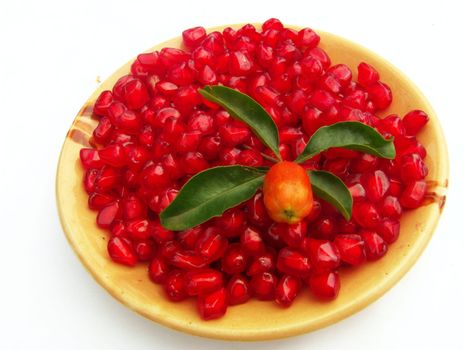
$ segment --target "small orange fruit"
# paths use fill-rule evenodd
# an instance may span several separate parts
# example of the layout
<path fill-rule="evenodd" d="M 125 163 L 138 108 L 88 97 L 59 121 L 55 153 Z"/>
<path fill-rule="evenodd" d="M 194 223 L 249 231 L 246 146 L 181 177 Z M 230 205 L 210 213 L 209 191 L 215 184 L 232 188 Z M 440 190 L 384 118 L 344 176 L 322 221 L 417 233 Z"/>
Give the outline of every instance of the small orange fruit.
<path fill-rule="evenodd" d="M 265 176 L 263 190 L 265 206 L 270 217 L 277 222 L 283 222 L 293 224 L 300 221 L 311 212 L 313 205 L 313 197 L 311 185 L 309 177 L 303 167 L 293 162 L 284 161 L 273 165 Z"/>

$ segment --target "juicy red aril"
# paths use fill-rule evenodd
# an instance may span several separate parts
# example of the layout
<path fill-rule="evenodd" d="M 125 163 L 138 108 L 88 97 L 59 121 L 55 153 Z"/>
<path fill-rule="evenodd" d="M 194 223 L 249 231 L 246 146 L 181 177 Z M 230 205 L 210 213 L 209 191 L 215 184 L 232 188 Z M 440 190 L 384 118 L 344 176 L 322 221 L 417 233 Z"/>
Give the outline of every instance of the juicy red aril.
<path fill-rule="evenodd" d="M 386 219 L 381 222 L 382 223 L 377 226 L 376 230 L 377 232 L 382 238 L 386 243 L 391 244 L 395 242 L 398 238 L 400 229 L 400 224 L 398 220 Z"/>
<path fill-rule="evenodd" d="M 392 93 L 389 87 L 385 84 L 379 81 L 373 83 L 367 87 L 367 91 L 369 95 L 369 97 L 373 102 L 377 110 L 382 110 L 387 108 L 391 104 L 392 100 Z"/>
<path fill-rule="evenodd" d="M 231 244 L 225 252 L 221 260 L 221 264 L 222 270 L 228 274 L 232 275 L 243 272 L 246 268 L 248 261 L 248 257 L 246 253 L 242 247 L 238 244 Z"/>
<path fill-rule="evenodd" d="M 113 145 L 110 145 L 98 151 L 98 155 L 102 162 L 110 166 L 117 167 L 121 167 L 127 164 L 128 159 L 124 149 L 122 145 L 117 144 Z"/>
<path fill-rule="evenodd" d="M 428 170 L 424 162 L 420 156 L 416 154 L 412 154 L 408 155 L 404 155 L 401 160 L 401 175 L 402 179 L 406 182 L 411 181 L 415 181 L 424 179 L 428 173 Z"/>
<path fill-rule="evenodd" d="M 336 245 L 330 241 L 326 240 L 318 240 L 310 238 L 306 238 L 302 244 L 302 249 L 306 254 L 309 257 L 312 267 L 317 270 L 333 270 L 337 268 L 340 264 L 340 253 Z"/>
<path fill-rule="evenodd" d="M 119 215 L 120 211 L 119 203 L 116 201 L 102 208 L 99 212 L 96 220 L 99 227 L 104 229 L 110 227 L 117 217 Z"/>
<path fill-rule="evenodd" d="M 275 275 L 269 272 L 263 272 L 253 276 L 250 282 L 250 286 L 252 290 L 255 297 L 260 300 L 270 300 L 274 299 L 275 295 L 275 289 L 277 285 L 277 279 Z"/>
<path fill-rule="evenodd" d="M 380 78 L 379 74 L 375 69 L 375 68 L 364 62 L 363 62 L 358 65 L 357 70 L 358 68 L 358 81 L 362 86 L 367 87 L 378 81 Z"/>
<path fill-rule="evenodd" d="M 427 186 L 425 181 L 413 181 L 406 186 L 401 195 L 400 200 L 401 205 L 406 208 L 411 209 L 417 208 L 421 205 L 424 198 L 427 190 Z"/>
<path fill-rule="evenodd" d="M 103 166 L 103 163 L 100 158 L 99 154 L 97 150 L 92 148 L 82 148 L 80 151 L 80 159 L 85 169 L 92 168 L 99 168 Z"/>
<path fill-rule="evenodd" d="M 242 304 L 248 301 L 251 297 L 251 291 L 249 283 L 246 278 L 240 275 L 236 275 L 230 279 L 227 285 L 227 289 L 228 299 L 229 305 L 235 305 Z"/>
<path fill-rule="evenodd" d="M 353 210 L 353 215 L 354 219 L 361 227 L 366 228 L 373 228 L 380 222 L 381 218 L 379 213 L 375 205 L 369 202 L 360 202 L 358 203 L 354 203 Z"/>
<path fill-rule="evenodd" d="M 284 248 L 279 251 L 277 259 L 277 268 L 280 272 L 302 278 L 308 276 L 310 272 L 311 268 L 309 258 L 303 255 L 297 251 L 289 248 Z"/>
<path fill-rule="evenodd" d="M 117 263 L 129 266 L 133 266 L 137 263 L 137 259 L 135 253 L 133 249 L 130 241 L 124 238 L 120 237 L 114 237 L 109 240 L 108 245 L 108 251 L 109 255 L 113 261 L 117 262 Z"/>
<path fill-rule="evenodd" d="M 139 241 L 135 243 L 134 248 L 137 257 L 139 261 L 145 262 L 150 261 L 153 257 L 155 252 L 155 248 L 153 242 L 149 240 L 145 240 L 143 241 Z"/>
<path fill-rule="evenodd" d="M 274 254 L 270 252 L 265 252 L 263 253 L 255 256 L 252 260 L 249 267 L 248 266 L 247 274 L 248 276 L 252 276 L 259 273 L 266 272 L 271 272 L 274 270 L 275 266 L 275 254 Z"/>
<path fill-rule="evenodd" d="M 96 101 L 94 105 L 93 111 L 96 115 L 101 116 L 107 116 L 109 106 L 110 106 L 113 101 L 113 96 L 111 91 L 103 91 L 99 96 Z"/>
<path fill-rule="evenodd" d="M 195 247 L 195 251 L 202 257 L 210 262 L 219 259 L 224 253 L 228 245 L 228 241 L 214 228 L 209 228 L 201 234 L 196 242 Z"/>
<path fill-rule="evenodd" d="M 363 185 L 366 191 L 367 198 L 373 202 L 377 202 L 381 200 L 387 192 L 390 186 L 390 182 L 386 174 L 381 170 L 377 170 L 372 173 L 363 174 L 365 175 L 362 178 Z"/>
<path fill-rule="evenodd" d="M 381 211 L 383 215 L 389 218 L 394 219 L 399 219 L 401 216 L 402 212 L 402 208 L 400 203 L 397 197 L 391 196 L 387 196 L 383 201 L 381 207 Z"/>
<path fill-rule="evenodd" d="M 195 252 L 191 251 L 176 251 L 173 255 L 169 260 L 170 264 L 174 266 L 183 270 L 192 270 L 201 268 L 206 267 L 208 263 L 206 259 Z"/>
<path fill-rule="evenodd" d="M 364 244 L 367 260 L 375 260 L 379 259 L 386 254 L 388 247 L 386 243 L 380 235 L 375 232 L 371 231 L 364 231 L 360 233 L 360 234 L 364 242 Z"/>
<path fill-rule="evenodd" d="M 240 233 L 245 223 L 246 219 L 244 211 L 239 208 L 233 208 L 224 212 L 221 217 L 217 218 L 215 224 L 217 228 L 221 230 L 221 234 L 227 238 L 236 237 L 240 236 Z"/>
<path fill-rule="evenodd" d="M 354 266 L 362 264 L 366 260 L 366 255 L 364 246 L 364 242 L 362 239 L 362 237 L 356 234 L 342 234 L 336 236 L 334 242 L 338 249 L 340 254 L 341 261 Z"/>
<path fill-rule="evenodd" d="M 169 266 L 168 265 L 163 258 L 156 257 L 150 262 L 149 267 L 149 276 L 152 281 L 156 283 L 163 283 L 169 270 Z"/>
<path fill-rule="evenodd" d="M 240 238 L 240 242 L 246 253 L 250 255 L 256 255 L 263 251 L 265 247 L 263 240 L 262 240 L 260 232 L 254 228 L 248 227 L 243 232 Z"/>
<path fill-rule="evenodd" d="M 189 48 L 194 48 L 200 44 L 206 36 L 206 32 L 204 28 L 199 26 L 200 27 L 196 27 L 185 30 L 182 34 L 184 44 Z"/>
<path fill-rule="evenodd" d="M 148 239 L 153 233 L 154 227 L 152 223 L 145 219 L 134 219 L 136 220 L 129 221 L 126 226 L 126 228 L 129 234 L 132 239 L 137 240 Z"/>
<path fill-rule="evenodd" d="M 223 316 L 226 312 L 228 304 L 227 297 L 227 293 L 225 288 L 221 288 L 212 292 L 205 294 L 199 296 L 197 302 L 199 312 L 201 316 L 204 320 L 209 320 L 218 318 Z"/>
<path fill-rule="evenodd" d="M 113 195 L 95 192 L 89 195 L 88 204 L 90 209 L 97 210 L 99 210 L 105 207 L 115 201 L 117 199 Z"/>
<path fill-rule="evenodd" d="M 406 132 L 407 135 L 414 136 L 419 133 L 420 130 L 425 126 L 429 119 L 428 115 L 424 112 L 420 110 L 413 110 L 406 114 L 403 118 L 403 122 Z"/>
<path fill-rule="evenodd" d="M 320 299 L 327 300 L 335 299 L 338 295 L 340 287 L 340 279 L 337 271 L 331 271 L 327 272 L 318 272 L 309 276 L 308 283 L 310 290 L 314 295 L 316 297 Z"/>
<path fill-rule="evenodd" d="M 301 289 L 301 280 L 296 277 L 288 275 L 284 275 L 279 281 L 276 288 L 275 295 L 275 300 L 277 304 L 283 307 L 289 307 L 292 303 L 298 294 Z"/>
<path fill-rule="evenodd" d="M 193 296 L 206 293 L 219 288 L 223 286 L 223 280 L 222 275 L 219 271 L 212 269 L 200 269 L 186 272 L 184 276 L 186 283 L 186 290 L 188 295 Z"/>
<path fill-rule="evenodd" d="M 168 275 L 164 278 L 164 282 L 163 284 L 165 292 L 168 298 L 172 301 L 178 302 L 183 300 L 188 297 L 186 290 L 186 285 L 183 272 L 178 270 L 174 270 L 167 274 Z"/>

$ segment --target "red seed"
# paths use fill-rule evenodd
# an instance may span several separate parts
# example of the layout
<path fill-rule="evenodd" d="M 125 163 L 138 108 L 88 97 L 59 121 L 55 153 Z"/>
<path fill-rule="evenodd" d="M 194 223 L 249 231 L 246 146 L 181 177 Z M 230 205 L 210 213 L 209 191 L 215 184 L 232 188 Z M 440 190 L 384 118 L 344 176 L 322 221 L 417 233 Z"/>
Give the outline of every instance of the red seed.
<path fill-rule="evenodd" d="M 237 274 L 245 271 L 248 262 L 248 258 L 244 250 L 241 245 L 237 244 L 230 244 L 223 256 L 221 262 L 221 266 L 223 271 L 228 274 L 231 275 Z"/>
<path fill-rule="evenodd" d="M 338 249 L 340 254 L 341 261 L 354 266 L 362 264 L 366 260 L 366 255 L 365 251 L 364 244 L 362 237 L 356 234 L 342 234 L 336 236 L 334 242 Z"/>
<path fill-rule="evenodd" d="M 406 154 L 401 159 L 401 176 L 404 182 L 415 181 L 424 179 L 428 173 L 428 169 L 421 157 L 417 154 Z"/>
<path fill-rule="evenodd" d="M 80 155 L 81 162 L 85 169 L 94 168 L 100 168 L 104 165 L 100 158 L 99 154 L 97 150 L 92 148 L 82 148 L 79 153 Z"/>
<path fill-rule="evenodd" d="M 225 288 L 221 288 L 208 294 L 200 295 L 198 298 L 197 304 L 200 315 L 204 320 L 209 320 L 219 318 L 223 316 L 226 312 L 228 304 L 227 297 L 227 293 Z"/>
<path fill-rule="evenodd" d="M 273 300 L 275 297 L 275 291 L 277 284 L 277 279 L 274 274 L 267 272 L 263 272 L 253 276 L 250 282 L 250 286 L 252 290 L 255 297 L 260 300 Z"/>
<path fill-rule="evenodd" d="M 97 225 L 101 228 L 106 229 L 104 228 L 109 228 L 118 216 L 120 212 L 119 204 L 120 203 L 116 201 L 102 208 L 99 212 L 97 216 Z"/>
<path fill-rule="evenodd" d="M 310 277 L 308 280 L 308 284 L 311 291 L 316 298 L 324 300 L 330 300 L 335 299 L 338 295 L 340 287 L 340 279 L 337 271 L 330 271 L 328 272 L 319 272 L 312 275 Z"/>
<path fill-rule="evenodd" d="M 173 255 L 169 260 L 170 264 L 174 266 L 183 270 L 190 270 L 199 269 L 207 266 L 207 260 L 199 255 L 195 252 L 191 251 L 176 251 Z"/>
<path fill-rule="evenodd" d="M 310 238 L 305 238 L 301 246 L 301 248 L 309 258 L 311 263 L 312 267 L 317 270 L 333 270 L 337 268 L 340 264 L 340 252 L 335 244 L 327 240 L 318 240 Z"/>
<path fill-rule="evenodd" d="M 413 136 L 417 135 L 422 128 L 426 125 L 429 119 L 428 115 L 424 112 L 420 110 L 413 110 L 406 114 L 403 118 L 403 123 L 406 131 L 406 135 Z"/>
<path fill-rule="evenodd" d="M 394 219 L 399 219 L 401 216 L 402 212 L 402 208 L 400 203 L 397 197 L 396 197 L 389 195 L 383 200 L 381 207 L 381 211 L 383 215 L 389 218 Z"/>
<path fill-rule="evenodd" d="M 277 285 L 275 295 L 276 295 L 275 300 L 277 304 L 283 307 L 288 307 L 291 305 L 301 289 L 301 280 L 296 277 L 288 275 L 284 275 L 280 280 Z"/>
<path fill-rule="evenodd" d="M 184 276 L 186 283 L 186 290 L 188 295 L 194 296 L 207 293 L 222 287 L 223 283 L 222 275 L 219 271 L 212 269 L 201 269 L 197 270 L 188 271 Z"/>
<path fill-rule="evenodd" d="M 203 41 L 206 36 L 206 30 L 202 27 L 198 26 L 200 27 L 196 27 L 185 30 L 182 34 L 184 44 L 189 48 L 192 49 L 196 47 Z"/>
<path fill-rule="evenodd" d="M 264 251 L 265 246 L 260 233 L 257 229 L 251 227 L 247 227 L 243 232 L 240 237 L 240 243 L 243 248 L 247 254 L 252 255 L 250 256 L 256 255 Z"/>
<path fill-rule="evenodd" d="M 375 232 L 371 231 L 362 231 L 360 234 L 364 242 L 364 244 L 367 260 L 377 260 L 386 254 L 388 247 L 386 243 L 380 235 Z"/>
<path fill-rule="evenodd" d="M 107 116 L 108 114 L 108 109 L 109 107 L 113 101 L 113 96 L 111 91 L 106 90 L 101 93 L 97 99 L 93 108 L 93 111 L 96 115 L 101 116 Z"/>
<path fill-rule="evenodd" d="M 108 245 L 108 253 L 112 260 L 117 263 L 129 266 L 133 266 L 137 263 L 137 259 L 134 252 L 130 241 L 124 238 L 120 237 L 114 237 L 109 240 Z"/>
<path fill-rule="evenodd" d="M 117 167 L 121 167 L 127 164 L 128 160 L 127 155 L 122 145 L 114 144 L 116 145 L 110 145 L 98 151 L 98 154 L 102 162 L 110 166 Z"/>
<path fill-rule="evenodd" d="M 366 202 L 360 202 L 354 203 L 353 210 L 353 215 L 354 219 L 361 227 L 366 228 L 374 228 L 379 223 L 381 218 L 377 209 L 372 203 Z"/>
<path fill-rule="evenodd" d="M 280 272 L 294 276 L 298 277 L 303 278 L 308 276 L 311 270 L 311 266 L 308 258 L 297 251 L 289 248 L 284 248 L 279 251 L 277 262 L 277 268 Z"/>
<path fill-rule="evenodd" d="M 364 174 L 361 179 L 364 187 L 366 191 L 367 198 L 372 202 L 378 202 L 384 197 L 388 190 L 390 185 L 390 182 L 386 174 L 381 170 L 376 170 L 375 172 L 369 173 Z"/>
<path fill-rule="evenodd" d="M 163 286 L 166 294 L 168 298 L 172 301 L 176 302 L 184 300 L 188 297 L 186 290 L 186 285 L 183 272 L 178 270 L 174 270 L 167 274 L 164 280 Z"/>
<path fill-rule="evenodd" d="M 367 87 L 378 81 L 380 78 L 379 74 L 373 67 L 368 64 L 364 62 L 361 62 L 358 66 L 358 81 L 363 87 Z"/>
<path fill-rule="evenodd" d="M 210 262 L 214 261 L 222 257 L 227 248 L 228 244 L 227 239 L 222 236 L 216 228 L 210 227 L 200 234 L 198 239 L 195 245 L 195 249 L 196 253 L 205 259 Z"/>
<path fill-rule="evenodd" d="M 169 271 L 169 269 L 168 265 L 164 260 L 159 258 L 160 257 L 156 257 L 150 262 L 149 267 L 149 276 L 152 281 L 156 283 L 162 283 L 164 282 Z"/>
<path fill-rule="evenodd" d="M 248 282 L 246 278 L 241 275 L 234 275 L 229 281 L 227 285 L 227 292 L 229 305 L 236 305 L 246 303 L 251 297 L 251 290 Z"/>
<path fill-rule="evenodd" d="M 386 243 L 391 244 L 395 242 L 398 238 L 400 229 L 400 224 L 398 220 L 394 220 L 386 219 L 382 221 L 382 223 L 378 225 L 376 229 L 378 234 L 379 234 Z"/>
<path fill-rule="evenodd" d="M 425 196 L 427 190 L 427 186 L 425 181 L 415 181 L 408 184 L 407 185 L 401 195 L 400 200 L 401 205 L 406 208 L 410 209 L 414 209 L 419 207 L 422 203 Z"/>
<path fill-rule="evenodd" d="M 377 110 L 383 110 L 387 108 L 391 104 L 392 100 L 392 93 L 390 88 L 385 84 L 379 81 L 373 83 L 367 87 L 367 91 L 369 95 L 369 97 L 373 102 Z"/>
<path fill-rule="evenodd" d="M 266 272 L 272 272 L 275 268 L 275 254 L 269 251 L 267 251 L 253 257 L 253 258 L 247 271 L 247 276 L 252 276 L 259 273 Z"/>
<path fill-rule="evenodd" d="M 155 248 L 153 242 L 149 240 L 145 240 L 143 241 L 139 241 L 135 243 L 134 248 L 136 255 L 138 260 L 143 262 L 150 261 L 153 257 L 155 252 Z"/>

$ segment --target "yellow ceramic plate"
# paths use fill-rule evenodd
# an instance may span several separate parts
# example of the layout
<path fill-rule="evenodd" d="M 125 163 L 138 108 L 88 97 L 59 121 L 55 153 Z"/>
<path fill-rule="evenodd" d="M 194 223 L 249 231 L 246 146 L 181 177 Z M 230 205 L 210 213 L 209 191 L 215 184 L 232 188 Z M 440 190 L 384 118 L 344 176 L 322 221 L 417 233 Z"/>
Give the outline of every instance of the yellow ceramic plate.
<path fill-rule="evenodd" d="M 260 340 L 286 337 L 314 330 L 336 322 L 360 310 L 378 298 L 393 286 L 413 265 L 426 246 L 432 235 L 443 207 L 448 179 L 448 157 L 444 138 L 436 115 L 424 96 L 405 75 L 379 56 L 356 44 L 337 36 L 319 31 L 321 38 L 320 46 L 328 52 L 333 64 L 345 63 L 355 72 L 360 60 L 375 66 L 382 78 L 392 89 L 394 96 L 393 104 L 383 114 L 395 113 L 402 115 L 412 109 L 423 109 L 430 117 L 430 122 L 418 137 L 429 153 L 426 160 L 429 171 L 428 179 L 430 193 L 428 204 L 403 216 L 401 222 L 401 233 L 397 242 L 390 246 L 388 254 L 377 262 L 341 271 L 341 290 L 338 298 L 331 302 L 318 302 L 306 292 L 300 294 L 290 309 L 282 309 L 270 302 L 251 301 L 243 305 L 230 307 L 224 318 L 206 322 L 199 318 L 194 301 L 190 300 L 175 304 L 170 302 L 164 297 L 162 289 L 149 280 L 145 265 L 129 268 L 114 263 L 108 258 L 106 249 L 108 234 L 95 225 L 96 213 L 87 209 L 87 196 L 82 185 L 83 171 L 79 161 L 79 149 L 88 145 L 88 140 L 97 122 L 91 118 L 92 106 L 101 91 L 111 89 L 117 79 L 131 70 L 129 62 L 104 81 L 83 106 L 70 129 L 63 146 L 58 166 L 56 186 L 59 214 L 64 231 L 71 245 L 85 266 L 99 283 L 118 300 L 140 314 L 163 325 L 182 331 L 201 336 L 234 340 Z M 164 47 L 181 47 L 181 38 L 176 38 L 153 47 L 148 51 L 159 50 Z M 224 27 L 210 29 L 219 31 Z"/>

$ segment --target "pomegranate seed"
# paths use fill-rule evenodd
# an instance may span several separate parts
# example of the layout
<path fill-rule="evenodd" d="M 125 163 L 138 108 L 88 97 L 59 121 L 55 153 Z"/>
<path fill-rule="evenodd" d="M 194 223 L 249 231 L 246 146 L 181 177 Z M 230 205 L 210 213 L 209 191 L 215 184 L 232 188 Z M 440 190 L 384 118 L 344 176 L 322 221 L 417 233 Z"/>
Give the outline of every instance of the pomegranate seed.
<path fill-rule="evenodd" d="M 203 41 L 206 36 L 206 30 L 202 27 L 194 27 L 183 31 L 182 35 L 184 44 L 189 48 L 192 49 L 196 47 Z"/>
<path fill-rule="evenodd" d="M 247 202 L 248 220 L 253 224 L 259 227 L 263 227 L 268 225 L 271 221 L 267 213 L 267 211 L 264 205 L 263 196 L 262 192 L 258 192 L 252 199 Z"/>
<path fill-rule="evenodd" d="M 380 221 L 380 215 L 376 207 L 372 203 L 366 202 L 360 202 L 354 203 L 353 210 L 353 215 L 354 219 L 361 227 L 366 228 L 374 228 Z"/>
<path fill-rule="evenodd" d="M 391 196 L 386 196 L 384 200 L 381 207 L 381 211 L 383 215 L 389 218 L 394 219 L 399 219 L 401 216 L 402 212 L 402 208 L 400 203 L 397 197 Z"/>
<path fill-rule="evenodd" d="M 401 195 L 400 200 L 401 205 L 406 208 L 410 209 L 414 209 L 420 206 L 426 193 L 427 186 L 425 181 L 415 181 L 408 184 L 405 188 Z"/>
<path fill-rule="evenodd" d="M 99 172 L 95 169 L 89 169 L 88 174 L 85 181 L 86 188 L 88 192 L 92 192 L 96 191 L 99 192 L 104 193 L 108 192 L 112 190 L 119 184 L 120 180 L 120 176 L 116 169 L 109 167 L 104 166 Z M 93 179 L 93 188 L 91 185 Z M 95 170 L 96 172 L 92 171 Z"/>
<path fill-rule="evenodd" d="M 251 292 L 249 284 L 246 278 L 240 275 L 236 275 L 230 279 L 227 285 L 227 292 L 229 305 L 235 305 L 242 304 L 248 301 L 251 297 Z"/>
<path fill-rule="evenodd" d="M 253 276 L 250 282 L 250 286 L 253 292 L 255 297 L 260 300 L 273 300 L 275 297 L 275 291 L 277 284 L 277 278 L 272 273 L 268 272 L 262 272 L 264 273 L 259 273 Z"/>
<path fill-rule="evenodd" d="M 399 235 L 400 225 L 399 221 L 395 220 L 393 220 L 385 219 L 377 228 L 377 232 L 382 238 L 386 243 L 391 244 L 395 242 L 398 238 Z"/>
<path fill-rule="evenodd" d="M 312 48 L 316 47 L 319 43 L 320 39 L 319 35 L 315 33 L 312 29 L 308 28 L 302 28 L 298 33 L 298 45 L 303 47 Z"/>
<path fill-rule="evenodd" d="M 183 270 L 190 270 L 199 269 L 207 266 L 207 260 L 195 252 L 191 251 L 176 251 L 173 255 L 169 261 L 171 265 L 172 265 Z"/>
<path fill-rule="evenodd" d="M 360 235 L 354 234 L 342 234 L 336 236 L 334 242 L 338 249 L 340 254 L 341 261 L 354 266 L 362 264 L 366 260 L 366 255 L 364 245 L 364 243 Z"/>
<path fill-rule="evenodd" d="M 268 30 L 274 30 L 279 31 L 283 29 L 283 25 L 280 20 L 279 20 L 275 18 L 271 18 L 267 20 L 262 24 L 262 28 L 263 32 L 267 31 Z"/>
<path fill-rule="evenodd" d="M 149 276 L 152 281 L 159 284 L 164 282 L 169 271 L 169 268 L 167 264 L 164 260 L 157 257 L 156 257 L 150 262 L 149 269 Z"/>
<path fill-rule="evenodd" d="M 358 81 L 363 87 L 367 87 L 379 81 L 380 77 L 378 72 L 371 66 L 365 62 L 361 62 L 357 67 L 358 71 Z"/>
<path fill-rule="evenodd" d="M 104 165 L 100 158 L 99 154 L 97 150 L 92 148 L 82 148 L 80 151 L 80 156 L 81 162 L 85 169 L 94 168 L 100 168 Z"/>
<path fill-rule="evenodd" d="M 243 248 L 238 244 L 231 244 L 225 252 L 222 258 L 221 262 L 222 270 L 226 273 L 230 275 L 237 274 L 243 272 L 246 268 L 248 262 L 248 258 Z"/>
<path fill-rule="evenodd" d="M 119 203 L 116 201 L 102 208 L 99 212 L 97 216 L 97 225 L 101 228 L 106 229 L 104 228 L 109 228 L 118 216 L 120 212 L 120 210 Z"/>
<path fill-rule="evenodd" d="M 99 123 L 93 132 L 93 136 L 96 142 L 100 144 L 104 144 L 111 138 L 113 130 L 113 127 L 109 118 L 105 117 L 102 117 L 99 122 Z"/>
<path fill-rule="evenodd" d="M 269 252 L 264 252 L 258 255 L 254 256 L 247 271 L 247 276 L 252 276 L 259 273 L 266 272 L 273 272 L 273 271 L 275 267 L 275 254 L 272 253 L 268 251 Z"/>
<path fill-rule="evenodd" d="M 93 113 L 94 113 L 99 116 L 108 116 L 108 109 L 111 104 L 113 101 L 113 96 L 112 92 L 107 90 L 108 91 L 103 91 L 99 96 L 96 101 L 93 108 Z"/>
<path fill-rule="evenodd" d="M 201 256 L 209 262 L 214 261 L 218 259 L 223 256 L 227 248 L 228 244 L 227 239 L 222 236 L 214 227 L 210 227 L 200 234 L 196 242 L 195 247 L 195 251 Z"/>
<path fill-rule="evenodd" d="M 385 195 L 388 191 L 390 184 L 389 180 L 386 174 L 381 170 L 377 170 L 372 173 L 367 173 L 362 176 L 362 182 L 364 187 L 366 191 L 367 198 L 372 202 L 377 202 L 381 200 Z"/>
<path fill-rule="evenodd" d="M 144 262 L 150 261 L 153 258 L 155 251 L 154 243 L 148 240 L 143 240 L 145 241 L 140 241 L 135 243 L 134 249 L 138 260 Z"/>
<path fill-rule="evenodd" d="M 149 238 L 149 237 L 153 235 L 154 227 L 152 223 L 145 219 L 137 219 L 129 221 L 128 220 L 126 228 L 128 233 L 131 238 L 135 240 L 145 240 Z"/>
<path fill-rule="evenodd" d="M 137 263 L 137 259 L 132 247 L 130 241 L 124 238 L 120 237 L 114 237 L 109 240 L 108 245 L 108 251 L 109 255 L 114 262 L 125 265 L 129 266 L 133 266 Z"/>
<path fill-rule="evenodd" d="M 381 236 L 379 236 L 376 232 L 368 231 L 364 231 L 360 233 L 360 234 L 364 242 L 364 244 L 367 260 L 377 260 L 386 254 L 388 247 L 386 243 Z"/>
<path fill-rule="evenodd" d="M 110 145 L 98 151 L 98 155 L 102 162 L 108 165 L 115 167 L 122 167 L 126 165 L 128 161 L 126 153 L 122 145 L 114 144 L 116 145 Z"/>
<path fill-rule="evenodd" d="M 226 288 L 221 288 L 208 294 L 199 295 L 197 303 L 199 312 L 201 316 L 204 320 L 209 320 L 219 318 L 223 316 L 226 312 L 228 304 Z"/>
<path fill-rule="evenodd" d="M 186 272 L 184 277 L 186 281 L 186 290 L 188 295 L 194 296 L 207 293 L 219 288 L 223 286 L 223 280 L 222 275 L 219 271 L 212 269 L 200 269 Z"/>
<path fill-rule="evenodd" d="M 102 193 L 94 192 L 89 195 L 88 204 L 89 208 L 95 210 L 99 210 L 107 206 L 116 200 L 116 197 L 112 195 Z"/>
<path fill-rule="evenodd" d="M 326 300 L 330 300 L 335 299 L 338 295 L 340 287 L 340 279 L 337 271 L 330 271 L 328 272 L 318 272 L 310 276 L 308 280 L 308 284 L 310 289 L 314 296 L 319 299 Z"/>
<path fill-rule="evenodd" d="M 401 159 L 401 175 L 402 179 L 406 182 L 411 181 L 415 181 L 424 179 L 428 173 L 428 169 L 424 162 L 420 156 L 416 154 L 410 154 L 404 155 Z"/>
<path fill-rule="evenodd" d="M 247 254 L 252 255 L 256 255 L 264 251 L 265 246 L 260 234 L 256 229 L 249 227 L 243 231 L 240 237 L 240 242 L 243 248 Z"/>
<path fill-rule="evenodd" d="M 403 119 L 403 123 L 406 131 L 406 134 L 410 136 L 414 136 L 418 134 L 421 129 L 426 125 L 429 119 L 428 115 L 424 112 L 420 110 L 413 110 L 406 114 Z"/>
<path fill-rule="evenodd" d="M 377 110 L 383 110 L 387 108 L 391 104 L 392 100 L 392 93 L 389 87 L 385 84 L 379 81 L 378 81 L 371 84 L 367 87 L 367 91 L 369 95 L 369 97 L 373 102 Z"/>
<path fill-rule="evenodd" d="M 184 300 L 188 297 L 186 290 L 186 285 L 183 272 L 178 270 L 174 270 L 167 274 L 167 275 L 164 279 L 164 284 L 163 282 L 164 289 L 168 298 L 172 301 L 176 302 Z"/>
<path fill-rule="evenodd" d="M 309 258 L 312 265 L 314 269 L 319 270 L 333 270 L 337 268 L 340 264 L 340 253 L 336 245 L 331 242 L 327 240 L 318 240 L 310 238 L 305 238 L 301 246 L 302 249 Z"/>
<path fill-rule="evenodd" d="M 180 244 L 176 241 L 166 241 L 161 244 L 158 252 L 160 257 L 169 260 L 173 257 L 175 253 L 181 250 L 181 248 Z"/>
<path fill-rule="evenodd" d="M 280 272 L 301 278 L 306 277 L 310 274 L 311 266 L 308 258 L 295 250 L 288 248 L 284 248 L 279 251 L 277 262 L 277 268 Z"/>
<path fill-rule="evenodd" d="M 301 289 L 301 280 L 296 277 L 288 275 L 284 275 L 280 280 L 277 285 L 275 295 L 276 295 L 275 300 L 277 304 L 283 307 L 288 307 L 291 305 Z"/>

